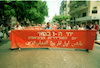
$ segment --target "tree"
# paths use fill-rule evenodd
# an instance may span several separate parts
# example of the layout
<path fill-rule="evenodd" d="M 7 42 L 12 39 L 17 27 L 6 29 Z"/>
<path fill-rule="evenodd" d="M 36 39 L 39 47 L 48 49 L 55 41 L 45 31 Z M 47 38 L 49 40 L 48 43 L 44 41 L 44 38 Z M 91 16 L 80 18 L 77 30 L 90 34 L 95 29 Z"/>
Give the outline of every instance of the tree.
<path fill-rule="evenodd" d="M 10 17 L 15 16 L 19 22 L 25 19 L 25 18 L 31 20 L 29 21 L 34 21 L 36 23 L 42 23 L 44 20 L 46 15 L 47 17 L 48 15 L 48 8 L 46 4 L 46 1 L 19 1 L 15 0 L 17 1 L 4 1 L 0 2 L 0 13 L 1 11 L 0 15 L 2 16 L 0 18 L 2 21 L 3 17 L 7 19 L 5 20 L 12 18 Z"/>
<path fill-rule="evenodd" d="M 71 16 L 61 15 L 57 16 L 54 16 L 53 18 L 54 20 L 59 22 L 60 24 L 61 22 L 61 21 L 65 20 L 66 22 L 66 20 L 71 18 Z"/>
<path fill-rule="evenodd" d="M 13 6 L 12 4 L 13 8 L 15 8 L 16 16 L 18 20 L 19 21 L 23 20 L 25 18 L 29 19 L 30 21 L 34 21 L 36 23 L 40 22 L 41 24 L 44 20 L 46 15 L 47 17 L 48 15 L 48 9 L 46 3 L 46 1 L 23 1 L 25 2 L 21 1 L 23 2 L 19 1 L 18 2 L 14 2 Z"/>
<path fill-rule="evenodd" d="M 31 2 L 31 4 L 35 4 L 31 6 L 31 9 L 28 9 L 29 15 L 28 13 L 27 17 L 30 21 L 34 21 L 36 23 L 42 23 L 44 20 L 46 15 L 47 17 L 48 15 L 48 9 L 46 3 L 46 1 L 36 1 L 38 2 L 33 3 L 35 2 Z M 29 16 L 30 16 L 30 17 L 29 18 Z"/>
<path fill-rule="evenodd" d="M 8 22 L 9 22 L 11 17 L 14 16 L 15 12 L 12 6 L 9 5 L 9 2 L 5 1 L 0 1 L 0 21 L 3 21 L 5 26 L 7 23 Z"/>

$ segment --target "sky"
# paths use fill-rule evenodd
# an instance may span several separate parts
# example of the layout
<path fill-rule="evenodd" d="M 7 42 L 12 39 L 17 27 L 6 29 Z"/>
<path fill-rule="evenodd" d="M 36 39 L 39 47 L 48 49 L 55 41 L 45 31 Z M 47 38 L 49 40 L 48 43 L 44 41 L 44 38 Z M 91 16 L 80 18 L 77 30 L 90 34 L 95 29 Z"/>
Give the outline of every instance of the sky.
<path fill-rule="evenodd" d="M 49 22 L 49 20 L 52 20 L 53 16 L 54 16 L 56 15 L 54 14 L 59 15 L 60 11 L 61 2 L 64 0 L 41 0 L 44 1 L 48 2 L 47 3 L 48 9 L 48 16 L 50 16 L 45 18 L 45 22 Z M 90 1 L 97 1 L 95 0 L 87 0 Z M 71 0 L 65 0 L 66 1 L 73 1 Z M 82 0 L 77 0 L 80 1 Z M 100 0 L 99 0 L 99 1 L 100 1 Z"/>
<path fill-rule="evenodd" d="M 54 15 L 55 17 L 55 13 L 57 15 L 59 15 L 60 11 L 60 7 L 62 0 L 54 0 L 56 1 L 50 0 L 52 1 L 48 0 L 47 2 L 48 10 L 48 17 L 45 18 L 45 22 L 49 22 L 50 19 L 51 21 Z M 45 1 L 46 1 L 47 0 L 45 0 Z"/>

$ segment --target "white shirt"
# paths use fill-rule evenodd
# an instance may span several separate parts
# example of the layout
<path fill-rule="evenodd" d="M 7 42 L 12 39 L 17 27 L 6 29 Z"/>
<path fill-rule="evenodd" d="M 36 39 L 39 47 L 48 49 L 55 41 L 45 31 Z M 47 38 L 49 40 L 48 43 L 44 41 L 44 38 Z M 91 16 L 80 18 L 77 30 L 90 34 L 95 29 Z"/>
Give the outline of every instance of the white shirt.
<path fill-rule="evenodd" d="M 69 26 L 67 26 L 66 29 L 68 29 L 68 30 L 72 28 Z"/>
<path fill-rule="evenodd" d="M 83 27 L 79 27 L 78 30 L 84 30 L 84 28 Z"/>
<path fill-rule="evenodd" d="M 22 28 L 19 24 L 18 28 L 16 25 L 14 28 L 16 30 L 21 30 Z"/>

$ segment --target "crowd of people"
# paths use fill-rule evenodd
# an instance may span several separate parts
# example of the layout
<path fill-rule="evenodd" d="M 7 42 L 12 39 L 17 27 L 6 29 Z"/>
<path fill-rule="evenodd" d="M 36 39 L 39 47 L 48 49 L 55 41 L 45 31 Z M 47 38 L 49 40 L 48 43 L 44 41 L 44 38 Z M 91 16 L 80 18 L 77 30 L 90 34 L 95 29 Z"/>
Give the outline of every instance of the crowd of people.
<path fill-rule="evenodd" d="M 97 30 L 98 32 L 99 28 L 99 25 L 96 23 L 98 23 L 97 20 L 93 26 L 92 22 L 88 22 L 88 25 L 84 26 L 82 24 L 78 25 L 79 24 L 72 26 L 68 24 L 69 25 L 63 25 L 57 24 L 55 27 L 57 27 L 57 29 L 61 29 L 72 30 L 70 29 L 79 30 L 87 30 L 85 29 L 93 30 Z M 3 26 L 3 23 L 0 27 L 0 42 L 4 36 L 5 33 L 7 38 L 8 38 L 10 33 L 12 29 L 15 30 L 24 30 L 25 27 L 30 27 L 32 25 L 23 26 L 22 27 L 18 21 L 14 27 L 13 28 L 11 24 L 6 27 Z M 48 21 L 47 25 L 42 29 L 55 29 L 53 28 L 52 27 L 51 23 L 49 23 Z M 39 24 L 36 26 L 40 27 L 43 27 Z M 94 40 L 97 40 L 97 33 L 96 35 L 96 39 Z M 33 25 L 35 26 L 37 25 Z"/>
<path fill-rule="evenodd" d="M 72 27 L 69 25 L 58 26 L 57 29 L 65 29 L 69 30 L 73 29 L 80 30 L 97 30 L 98 31 L 99 30 L 99 26 L 97 20 L 94 24 L 93 26 L 92 22 L 88 22 L 88 25 L 87 25 L 83 27 L 83 25 L 82 24 L 78 25 L 78 23 L 75 27 L 75 25 Z M 47 25 L 45 29 L 53 29 L 51 28 L 49 23 L 47 23 Z M 96 36 L 95 40 L 97 40 L 97 34 L 96 32 Z"/>
<path fill-rule="evenodd" d="M 88 25 L 84 26 L 82 24 L 78 25 L 78 24 L 73 26 L 67 25 L 58 26 L 57 29 L 68 29 L 66 30 L 74 29 L 81 30 L 92 29 L 93 30 L 94 29 L 99 30 L 99 26 L 96 21 L 93 26 L 92 22 L 88 22 Z"/>

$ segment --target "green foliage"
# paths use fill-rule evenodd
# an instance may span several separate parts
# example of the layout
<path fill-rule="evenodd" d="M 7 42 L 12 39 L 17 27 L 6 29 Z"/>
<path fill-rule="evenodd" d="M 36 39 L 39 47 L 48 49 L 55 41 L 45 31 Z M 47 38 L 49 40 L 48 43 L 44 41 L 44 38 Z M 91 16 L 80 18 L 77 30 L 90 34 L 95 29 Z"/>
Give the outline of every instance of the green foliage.
<path fill-rule="evenodd" d="M 32 5 L 31 10 L 28 10 L 29 11 L 29 15 L 27 16 L 28 19 L 32 21 L 32 20 L 35 21 L 36 23 L 42 23 L 44 21 L 45 18 L 45 16 L 48 16 L 48 8 L 47 9 L 46 2 L 45 1 L 42 2 L 42 1 L 39 1 L 35 3 L 34 5 Z M 30 3 L 33 4 L 33 3 Z M 30 15 L 31 15 L 31 16 Z M 30 17 L 29 16 L 30 16 Z"/>
<path fill-rule="evenodd" d="M 4 18 L 2 17 L 6 18 L 6 21 L 9 17 L 9 19 L 13 16 L 15 16 L 19 22 L 25 19 L 25 18 L 31 20 L 29 21 L 34 21 L 36 23 L 42 23 L 44 20 L 46 15 L 47 17 L 48 15 L 48 8 L 46 4 L 46 1 L 20 1 L 22 0 L 18 1 L 19 0 L 12 1 L 10 0 L 9 2 L 7 1 L 0 1 L 0 13 L 1 11 L 0 15 L 1 15 L 0 19 Z"/>
<path fill-rule="evenodd" d="M 58 16 L 54 16 L 54 20 L 56 23 L 56 21 L 60 22 L 64 20 L 70 19 L 71 17 L 72 16 L 60 15 Z"/>
<path fill-rule="evenodd" d="M 5 3 L 4 8 L 5 8 L 4 15 L 7 16 L 11 17 L 12 16 L 15 14 L 15 10 L 10 6 L 6 4 Z"/>

